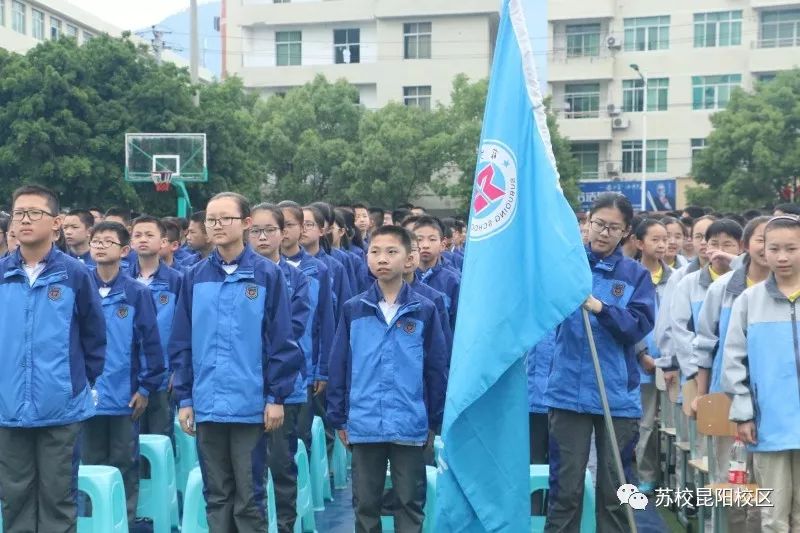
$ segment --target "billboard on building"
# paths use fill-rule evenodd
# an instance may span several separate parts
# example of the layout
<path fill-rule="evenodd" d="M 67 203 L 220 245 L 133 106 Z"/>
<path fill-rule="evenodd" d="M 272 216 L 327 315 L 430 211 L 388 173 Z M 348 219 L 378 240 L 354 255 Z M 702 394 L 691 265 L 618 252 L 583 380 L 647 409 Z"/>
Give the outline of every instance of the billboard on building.
<path fill-rule="evenodd" d="M 607 192 L 618 192 L 624 194 L 631 202 L 636 210 L 640 207 L 641 199 L 641 181 L 589 181 L 581 182 L 579 199 L 581 204 L 581 210 L 586 211 L 590 209 L 593 202 L 600 194 Z M 646 185 L 646 207 L 648 211 L 670 211 L 676 209 L 676 179 L 665 179 L 663 180 L 647 180 Z"/>

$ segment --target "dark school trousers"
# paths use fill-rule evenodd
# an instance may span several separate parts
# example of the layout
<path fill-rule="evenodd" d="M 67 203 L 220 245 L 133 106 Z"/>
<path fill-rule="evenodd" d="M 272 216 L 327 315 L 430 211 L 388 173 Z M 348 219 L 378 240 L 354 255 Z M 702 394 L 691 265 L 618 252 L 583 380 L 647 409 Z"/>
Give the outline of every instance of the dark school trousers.
<path fill-rule="evenodd" d="M 296 508 L 297 500 L 297 482 L 298 470 L 294 459 L 298 446 L 298 434 L 297 429 L 300 411 L 304 404 L 284 404 L 284 422 L 281 427 L 268 433 L 269 467 L 272 477 L 274 490 L 277 519 L 277 526 L 279 533 L 291 533 L 294 529 L 294 525 L 297 518 Z"/>
<path fill-rule="evenodd" d="M 141 417 L 139 421 L 140 425 L 140 434 L 150 434 L 163 435 L 169 437 L 174 443 L 174 420 L 175 414 L 169 392 L 165 390 L 151 393 L 148 399 L 148 405 Z"/>
<path fill-rule="evenodd" d="M 529 433 L 530 455 L 530 464 L 549 464 L 548 456 L 549 426 L 548 415 L 530 412 L 529 415 Z M 538 516 L 544 515 L 546 500 L 542 492 L 538 492 L 531 495 L 531 500 L 532 514 Z"/>
<path fill-rule="evenodd" d="M 387 465 L 387 461 L 391 461 L 391 477 L 393 488 L 394 518 L 395 530 L 399 533 L 421 533 L 424 516 L 424 507 L 426 500 L 426 476 L 423 446 L 408 446 L 389 443 L 352 444 L 352 472 L 353 504 L 355 515 L 355 533 L 378 533 L 382 531 L 380 522 Z"/>
<path fill-rule="evenodd" d="M 82 460 L 85 465 L 103 465 L 115 467 L 120 470 L 124 484 L 129 528 L 135 523 L 138 500 L 139 484 L 139 462 L 140 458 L 139 443 L 139 421 L 133 421 L 130 415 L 109 416 L 99 415 L 89 419 L 84 423 L 82 443 Z"/>
<path fill-rule="evenodd" d="M 267 435 L 262 424 L 217 423 L 203 422 L 197 424 L 196 439 L 200 466 L 205 489 L 204 494 L 207 506 L 207 518 L 210 533 L 263 533 L 267 527 L 267 521 L 265 500 L 267 467 Z"/>
<path fill-rule="evenodd" d="M 602 415 L 584 414 L 566 410 L 551 409 L 549 415 L 549 448 L 550 470 L 547 519 L 544 529 L 546 533 L 563 532 L 580 532 L 585 473 L 589 457 L 591 436 L 594 429 L 597 455 L 596 504 L 596 523 L 598 532 L 607 533 L 617 532 L 626 533 L 628 529 L 625 507 L 620 505 L 617 495 L 618 488 L 625 483 L 635 483 L 635 477 L 630 468 L 634 451 L 638 438 L 638 419 L 613 417 L 613 424 L 627 480 L 619 480 L 616 471 L 614 455 Z"/>
<path fill-rule="evenodd" d="M 308 400 L 302 407 L 299 417 L 298 428 L 298 432 L 299 438 L 303 441 L 306 446 L 307 450 L 310 450 L 311 442 L 311 429 L 314 416 L 320 416 L 323 421 L 326 437 L 326 447 L 329 461 L 333 452 L 334 439 L 337 438 L 333 427 L 328 423 L 326 413 L 326 400 L 325 393 L 318 395 L 313 395 L 313 387 L 308 387 Z"/>
<path fill-rule="evenodd" d="M 5 533 L 75 533 L 77 529 L 77 498 L 78 468 L 80 460 L 80 422 L 68 425 L 33 428 L 0 428 L 0 502 L 2 506 L 3 525 Z"/>

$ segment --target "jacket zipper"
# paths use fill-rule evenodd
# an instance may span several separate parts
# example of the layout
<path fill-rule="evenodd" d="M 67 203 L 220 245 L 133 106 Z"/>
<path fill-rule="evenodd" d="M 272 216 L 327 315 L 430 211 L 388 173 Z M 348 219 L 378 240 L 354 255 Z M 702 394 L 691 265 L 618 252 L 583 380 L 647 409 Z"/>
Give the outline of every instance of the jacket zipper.
<path fill-rule="evenodd" d="M 800 347 L 798 337 L 798 333 L 796 315 L 796 301 L 790 302 L 791 310 L 792 327 L 794 351 L 798 384 L 798 389 L 800 392 Z"/>

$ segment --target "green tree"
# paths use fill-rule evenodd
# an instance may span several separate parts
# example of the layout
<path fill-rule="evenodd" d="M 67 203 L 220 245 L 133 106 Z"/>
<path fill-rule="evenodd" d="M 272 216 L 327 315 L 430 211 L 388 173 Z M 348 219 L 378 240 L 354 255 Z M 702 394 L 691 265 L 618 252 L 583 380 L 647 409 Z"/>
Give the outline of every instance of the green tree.
<path fill-rule="evenodd" d="M 774 80 L 757 84 L 753 92 L 735 91 L 726 109 L 710 117 L 714 130 L 707 139 L 707 147 L 697 157 L 692 169 L 696 182 L 709 186 L 690 191 L 690 201 L 706 201 L 721 209 L 739 209 L 770 204 L 776 201 L 782 188 L 791 183 L 791 177 L 800 175 L 800 68 L 780 73 Z"/>

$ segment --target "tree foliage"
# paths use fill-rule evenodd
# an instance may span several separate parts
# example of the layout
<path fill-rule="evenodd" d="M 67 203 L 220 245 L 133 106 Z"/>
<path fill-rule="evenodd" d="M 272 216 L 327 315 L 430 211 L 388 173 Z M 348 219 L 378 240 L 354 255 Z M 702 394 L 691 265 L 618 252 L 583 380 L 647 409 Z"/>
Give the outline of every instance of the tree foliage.
<path fill-rule="evenodd" d="M 714 130 L 707 140 L 707 147 L 698 155 L 693 168 L 694 177 L 697 182 L 707 185 L 708 189 L 695 189 L 690 196 L 691 201 L 705 200 L 715 207 L 723 209 L 738 209 L 771 204 L 779 198 L 780 191 L 791 182 L 791 178 L 800 175 L 800 69 L 780 73 L 773 81 L 758 83 L 753 92 L 735 91 L 726 109 L 710 117 Z"/>

